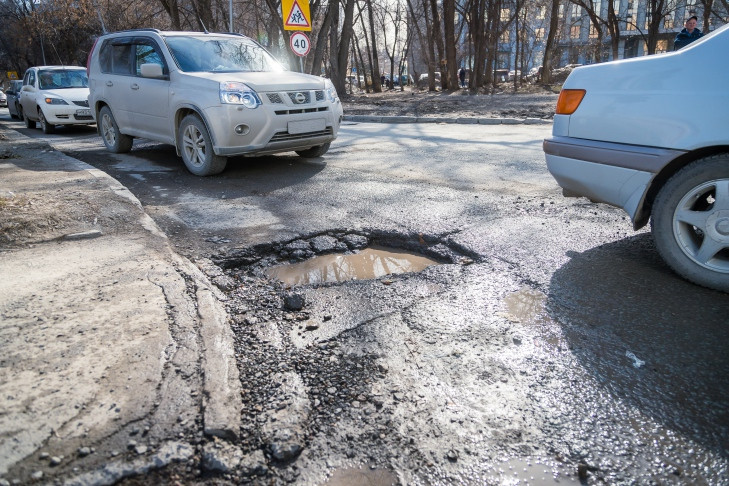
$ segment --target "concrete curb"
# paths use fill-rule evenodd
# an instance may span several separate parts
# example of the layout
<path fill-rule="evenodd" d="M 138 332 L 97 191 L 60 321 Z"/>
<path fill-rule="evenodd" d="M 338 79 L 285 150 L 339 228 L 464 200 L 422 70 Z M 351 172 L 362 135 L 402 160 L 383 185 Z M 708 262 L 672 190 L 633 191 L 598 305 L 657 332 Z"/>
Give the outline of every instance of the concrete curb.
<path fill-rule="evenodd" d="M 436 123 L 459 124 L 501 125 L 502 124 L 530 124 L 534 125 L 539 124 L 545 125 L 553 123 L 553 120 L 534 118 L 482 118 L 462 117 L 458 118 L 446 117 L 426 117 L 404 116 L 385 116 L 363 115 L 345 115 L 343 118 L 344 121 L 360 123 L 391 123 L 395 124 L 416 123 Z"/>

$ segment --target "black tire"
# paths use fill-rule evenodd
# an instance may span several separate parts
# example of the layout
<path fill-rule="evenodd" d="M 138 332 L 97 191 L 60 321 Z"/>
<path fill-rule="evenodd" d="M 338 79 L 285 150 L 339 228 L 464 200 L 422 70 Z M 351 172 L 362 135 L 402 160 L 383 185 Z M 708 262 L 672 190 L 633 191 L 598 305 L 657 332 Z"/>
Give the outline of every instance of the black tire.
<path fill-rule="evenodd" d="M 24 111 L 21 106 L 20 111 L 20 116 L 23 120 L 25 123 L 26 128 L 32 129 L 36 128 L 36 122 L 32 120 L 29 119 Z"/>
<path fill-rule="evenodd" d="M 108 106 L 103 106 L 99 112 L 98 119 L 98 124 L 99 132 L 106 147 L 111 153 L 125 153 L 130 151 L 132 147 L 133 141 L 132 137 L 121 133 L 117 124 Z"/>
<path fill-rule="evenodd" d="M 12 120 L 13 119 L 20 119 L 19 112 L 20 114 L 19 108 L 16 103 L 15 108 L 16 108 L 15 110 L 16 114 L 10 114 Z"/>
<path fill-rule="evenodd" d="M 296 151 L 299 156 L 305 158 L 314 158 L 319 157 L 323 155 L 328 151 L 330 147 L 330 143 L 326 143 L 319 146 L 312 147 L 308 149 L 304 150 L 300 150 Z"/>
<path fill-rule="evenodd" d="M 654 201 L 652 212 L 651 227 L 656 246 L 661 256 L 676 273 L 693 282 L 709 288 L 729 292 L 729 152 L 700 159 L 683 168 L 667 181 Z"/>
<path fill-rule="evenodd" d="M 50 124 L 45 117 L 44 113 L 40 109 L 39 111 L 39 119 L 41 128 L 44 134 L 52 134 L 56 132 L 55 127 L 55 125 Z"/>
<path fill-rule="evenodd" d="M 181 156 L 187 168 L 192 174 L 200 176 L 206 176 L 218 174 L 224 170 L 227 164 L 227 158 L 214 154 L 212 141 L 204 122 L 196 115 L 187 115 L 180 124 L 179 129 L 179 145 Z"/>

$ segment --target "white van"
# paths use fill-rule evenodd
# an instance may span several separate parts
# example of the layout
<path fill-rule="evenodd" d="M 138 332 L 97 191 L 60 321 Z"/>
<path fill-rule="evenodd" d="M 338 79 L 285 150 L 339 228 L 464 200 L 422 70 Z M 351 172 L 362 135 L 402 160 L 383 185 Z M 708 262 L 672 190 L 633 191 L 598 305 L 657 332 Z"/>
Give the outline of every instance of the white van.
<path fill-rule="evenodd" d="M 729 64 L 725 61 L 729 47 L 729 25 L 725 25 L 677 52 L 598 64 L 576 68 L 564 83 L 555 114 L 552 137 L 543 142 L 548 169 L 568 196 L 583 196 L 622 208 L 630 215 L 635 229 L 645 226 L 649 220 L 656 245 L 663 259 L 680 275 L 700 285 L 729 292 Z"/>

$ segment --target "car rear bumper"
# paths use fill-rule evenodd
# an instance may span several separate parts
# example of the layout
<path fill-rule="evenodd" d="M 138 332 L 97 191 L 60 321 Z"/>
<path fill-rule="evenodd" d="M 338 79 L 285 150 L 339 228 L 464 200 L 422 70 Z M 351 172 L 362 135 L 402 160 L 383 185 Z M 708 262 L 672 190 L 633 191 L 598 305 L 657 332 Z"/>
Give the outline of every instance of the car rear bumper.
<path fill-rule="evenodd" d="M 635 224 L 635 217 L 642 205 L 648 188 L 654 176 L 672 160 L 685 152 L 674 150 L 579 139 L 568 137 L 554 137 L 544 140 L 543 144 L 548 170 L 564 190 L 566 196 L 584 196 L 596 202 L 602 202 L 625 209 Z"/>

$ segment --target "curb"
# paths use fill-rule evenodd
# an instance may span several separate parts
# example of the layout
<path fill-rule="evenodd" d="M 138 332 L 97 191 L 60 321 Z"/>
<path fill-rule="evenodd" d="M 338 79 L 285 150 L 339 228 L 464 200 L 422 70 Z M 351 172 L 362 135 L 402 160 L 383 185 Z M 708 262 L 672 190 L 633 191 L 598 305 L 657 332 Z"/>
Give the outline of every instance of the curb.
<path fill-rule="evenodd" d="M 531 118 L 480 118 L 462 117 L 458 118 L 446 117 L 426 117 L 404 116 L 384 116 L 362 115 L 344 115 L 343 121 L 362 123 L 389 123 L 396 124 L 421 123 L 471 124 L 488 125 L 514 125 L 518 124 L 539 125 L 553 124 L 553 120 L 549 119 Z"/>

